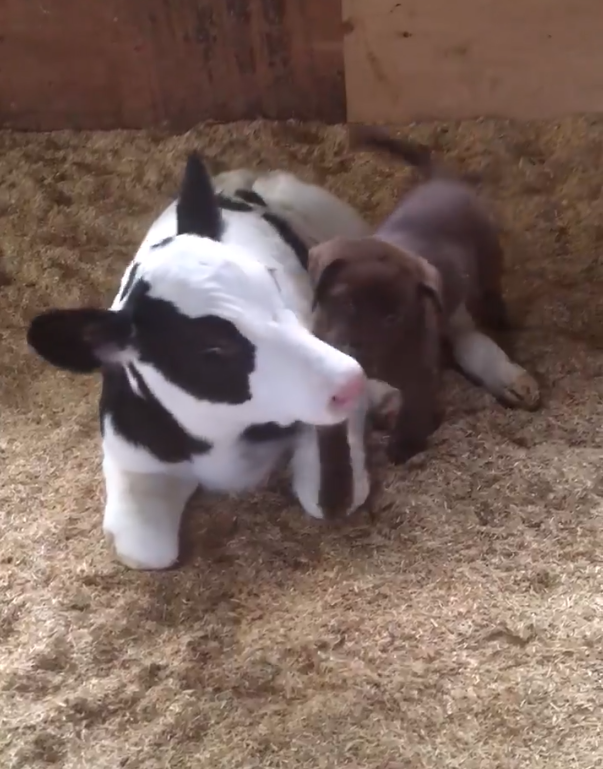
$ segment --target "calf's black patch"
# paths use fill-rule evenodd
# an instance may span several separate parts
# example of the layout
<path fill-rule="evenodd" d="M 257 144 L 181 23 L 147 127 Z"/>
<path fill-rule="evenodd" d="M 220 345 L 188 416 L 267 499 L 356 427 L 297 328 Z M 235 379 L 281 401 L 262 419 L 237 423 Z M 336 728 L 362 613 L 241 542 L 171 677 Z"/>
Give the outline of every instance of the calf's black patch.
<path fill-rule="evenodd" d="M 300 423 L 296 422 L 285 426 L 281 426 L 274 422 L 269 422 L 251 425 L 246 428 L 241 435 L 242 440 L 252 443 L 260 443 L 269 442 L 294 435 L 300 427 Z"/>
<path fill-rule="evenodd" d="M 232 197 L 221 192 L 216 195 L 217 202 L 221 209 L 238 212 L 248 213 L 254 211 L 254 207 L 244 200 L 240 200 L 236 197 Z"/>
<path fill-rule="evenodd" d="M 104 419 L 107 414 L 111 417 L 115 431 L 129 443 L 146 449 L 162 462 L 175 463 L 186 461 L 192 456 L 204 454 L 210 451 L 212 447 L 211 443 L 188 434 L 171 414 L 162 406 L 149 389 L 140 373 L 132 365 L 128 365 L 128 370 L 136 382 L 140 395 L 133 390 L 124 368 L 112 367 L 103 371 L 100 404 L 101 433 L 104 433 Z"/>
<path fill-rule="evenodd" d="M 256 192 L 252 190 L 246 189 L 239 189 L 235 191 L 235 195 L 248 203 L 252 205 L 261 207 L 266 208 L 267 204 L 263 197 Z"/>
<path fill-rule="evenodd" d="M 150 246 L 151 250 L 155 250 L 167 245 L 172 242 L 175 238 L 175 236 L 168 236 L 160 241 L 156 243 L 155 243 Z"/>
<path fill-rule="evenodd" d="M 303 268 L 307 270 L 308 266 L 309 250 L 307 246 L 286 220 L 270 211 L 262 212 L 263 219 L 269 223 L 278 233 L 281 238 L 294 252 Z"/>
<path fill-rule="evenodd" d="M 192 318 L 182 314 L 172 302 L 150 296 L 148 282 L 140 278 L 121 311 L 130 316 L 134 330 L 133 346 L 137 351 L 141 361 L 153 365 L 169 381 L 196 398 L 214 403 L 237 405 L 251 399 L 250 376 L 255 368 L 255 347 L 230 321 L 215 315 L 208 315 Z"/>
<path fill-rule="evenodd" d="M 134 282 L 140 266 L 139 263 L 134 263 L 129 272 L 128 277 L 119 298 L 122 302 L 129 292 L 132 287 Z"/>
<path fill-rule="evenodd" d="M 294 252 L 303 268 L 308 270 L 309 248 L 285 219 L 268 209 L 268 205 L 262 196 L 252 190 L 244 189 L 237 189 L 233 196 L 228 196 L 224 193 L 218 193 L 216 197 L 221 208 L 232 211 L 243 213 L 261 213 L 262 218 L 274 228 L 280 237 Z M 258 208 L 264 209 L 258 212 Z"/>

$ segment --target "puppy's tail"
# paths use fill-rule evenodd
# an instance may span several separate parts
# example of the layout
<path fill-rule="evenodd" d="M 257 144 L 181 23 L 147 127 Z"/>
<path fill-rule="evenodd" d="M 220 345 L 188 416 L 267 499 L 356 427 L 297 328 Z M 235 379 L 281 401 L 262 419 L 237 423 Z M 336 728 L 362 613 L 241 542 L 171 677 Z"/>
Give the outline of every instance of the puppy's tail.
<path fill-rule="evenodd" d="M 348 126 L 348 145 L 353 150 L 374 150 L 402 160 L 408 165 L 418 170 L 426 178 L 440 178 L 455 179 L 472 185 L 479 184 L 482 180 L 478 174 L 470 173 L 461 174 L 453 171 L 434 159 L 432 150 L 427 146 L 423 144 L 393 137 L 383 128 L 376 126 L 367 126 L 358 124 Z"/>
<path fill-rule="evenodd" d="M 431 149 L 425 145 L 415 142 L 394 138 L 385 129 L 376 126 L 352 125 L 348 127 L 348 142 L 351 149 L 356 150 L 376 150 L 401 159 L 408 165 L 418 169 L 426 176 L 431 177 L 437 172 L 433 162 Z"/>

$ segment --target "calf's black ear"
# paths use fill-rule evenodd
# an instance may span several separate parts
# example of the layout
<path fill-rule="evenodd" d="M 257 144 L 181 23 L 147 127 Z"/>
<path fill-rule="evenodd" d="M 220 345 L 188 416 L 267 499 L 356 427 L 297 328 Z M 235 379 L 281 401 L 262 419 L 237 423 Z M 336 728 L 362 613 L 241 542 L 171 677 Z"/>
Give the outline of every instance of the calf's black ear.
<path fill-rule="evenodd" d="M 116 360 L 118 354 L 126 348 L 133 332 L 131 317 L 123 313 L 102 309 L 82 308 L 80 309 L 53 309 L 37 315 L 30 323 L 27 333 L 27 343 L 41 357 L 55 367 L 77 373 L 90 373 L 96 371 L 104 364 Z"/>
<path fill-rule="evenodd" d="M 210 176 L 205 165 L 197 153 L 192 153 L 188 156 L 176 209 L 178 234 L 191 234 L 216 240 L 220 238 L 222 231 L 222 218 L 220 209 Z"/>

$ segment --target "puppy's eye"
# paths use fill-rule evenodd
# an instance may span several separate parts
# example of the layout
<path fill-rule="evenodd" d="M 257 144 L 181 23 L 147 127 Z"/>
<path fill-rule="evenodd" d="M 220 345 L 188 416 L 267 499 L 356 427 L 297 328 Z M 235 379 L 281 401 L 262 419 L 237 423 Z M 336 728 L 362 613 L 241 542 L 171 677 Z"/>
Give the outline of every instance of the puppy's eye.
<path fill-rule="evenodd" d="M 396 313 L 388 313 L 384 318 L 384 324 L 387 326 L 394 326 L 397 320 L 397 316 Z"/>
<path fill-rule="evenodd" d="M 345 312 L 351 315 L 357 313 L 357 307 L 356 303 L 353 298 L 347 297 L 343 303 L 343 308 Z"/>

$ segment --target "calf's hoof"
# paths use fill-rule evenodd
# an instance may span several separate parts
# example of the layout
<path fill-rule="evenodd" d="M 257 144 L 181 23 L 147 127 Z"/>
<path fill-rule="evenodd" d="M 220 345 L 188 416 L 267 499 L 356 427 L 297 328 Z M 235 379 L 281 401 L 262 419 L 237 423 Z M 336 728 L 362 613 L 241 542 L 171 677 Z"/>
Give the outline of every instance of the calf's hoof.
<path fill-rule="evenodd" d="M 541 398 L 540 389 L 538 384 L 534 378 L 524 370 L 520 369 L 515 379 L 503 389 L 500 396 L 503 403 L 509 407 L 523 409 L 529 411 L 534 411 L 540 406 Z"/>
<path fill-rule="evenodd" d="M 124 531 L 117 536 L 112 532 L 104 529 L 104 535 L 110 551 L 114 558 L 130 569 L 143 571 L 148 570 L 164 570 L 173 567 L 178 559 L 178 546 L 168 542 L 157 540 L 148 536 L 135 537 Z"/>

